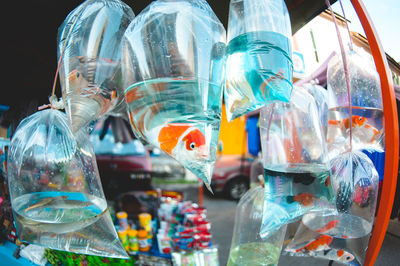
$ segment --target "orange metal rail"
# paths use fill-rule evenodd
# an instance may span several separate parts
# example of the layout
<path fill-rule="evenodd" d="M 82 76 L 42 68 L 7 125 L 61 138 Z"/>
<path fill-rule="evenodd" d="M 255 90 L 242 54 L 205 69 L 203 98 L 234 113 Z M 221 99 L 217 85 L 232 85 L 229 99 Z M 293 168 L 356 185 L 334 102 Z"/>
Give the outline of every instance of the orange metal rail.
<path fill-rule="evenodd" d="M 385 53 L 380 43 L 377 33 L 364 5 L 361 0 L 351 0 L 353 6 L 359 18 L 364 30 L 370 46 L 377 70 L 380 76 L 384 111 L 385 127 L 385 139 L 386 143 L 385 154 L 385 162 L 384 177 L 382 186 L 381 197 L 374 227 L 368 248 L 364 265 L 373 266 L 378 255 L 387 230 L 394 199 L 397 181 L 399 157 L 399 136 L 398 119 L 395 95 L 392 79 Z"/>

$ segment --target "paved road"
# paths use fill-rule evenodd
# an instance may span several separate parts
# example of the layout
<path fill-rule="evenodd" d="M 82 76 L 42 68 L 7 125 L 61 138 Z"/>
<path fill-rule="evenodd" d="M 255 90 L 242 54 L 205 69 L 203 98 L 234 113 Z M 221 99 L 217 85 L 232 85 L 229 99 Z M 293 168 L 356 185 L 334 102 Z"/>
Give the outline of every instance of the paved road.
<path fill-rule="evenodd" d="M 207 210 L 207 218 L 211 221 L 212 225 L 211 229 L 213 238 L 213 244 L 218 246 L 220 266 L 225 266 L 228 259 L 232 236 L 233 231 L 235 214 L 237 202 L 231 201 L 219 196 L 209 196 L 205 193 L 204 198 L 204 206 Z M 374 266 L 385 266 L 400 265 L 400 224 L 396 221 L 391 221 L 388 232 L 383 243 L 383 245 L 377 260 Z M 320 259 L 310 258 L 301 258 L 281 255 L 278 266 L 290 266 L 294 265 L 299 266 L 304 266 L 317 265 L 328 266 L 329 261 Z M 198 202 L 198 189 L 194 187 L 180 186 L 169 185 L 164 188 L 180 190 L 184 192 L 184 196 L 186 200 L 191 200 L 194 202 Z M 333 265 L 341 265 L 338 263 L 333 263 Z"/>

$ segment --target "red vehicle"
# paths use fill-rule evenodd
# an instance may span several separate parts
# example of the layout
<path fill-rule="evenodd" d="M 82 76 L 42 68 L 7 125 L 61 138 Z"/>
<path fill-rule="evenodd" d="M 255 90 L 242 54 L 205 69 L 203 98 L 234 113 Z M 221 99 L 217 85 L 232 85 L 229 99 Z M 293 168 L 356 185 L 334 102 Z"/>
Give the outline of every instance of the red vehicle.
<path fill-rule="evenodd" d="M 106 134 L 102 140 L 98 137 L 101 124 L 96 126 L 90 137 L 95 151 L 96 159 L 103 188 L 106 198 L 112 200 L 120 194 L 126 192 L 136 190 L 148 190 L 152 189 L 151 183 L 152 171 L 150 153 L 139 140 L 135 139 L 128 143 L 115 143 L 111 130 L 108 130 Z"/>
<path fill-rule="evenodd" d="M 224 156 L 217 160 L 215 164 L 211 186 L 215 194 L 216 193 L 222 193 L 229 198 L 233 200 L 239 200 L 246 192 L 249 188 L 250 184 L 250 170 L 253 159 L 241 157 L 228 157 Z"/>

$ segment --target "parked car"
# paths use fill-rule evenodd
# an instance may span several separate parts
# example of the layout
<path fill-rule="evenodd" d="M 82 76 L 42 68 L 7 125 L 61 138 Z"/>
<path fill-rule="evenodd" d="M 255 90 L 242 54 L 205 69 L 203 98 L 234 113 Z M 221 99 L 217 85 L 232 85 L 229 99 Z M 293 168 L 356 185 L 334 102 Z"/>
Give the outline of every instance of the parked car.
<path fill-rule="evenodd" d="M 107 199 L 112 200 L 122 193 L 134 190 L 147 190 L 152 189 L 151 183 L 152 171 L 151 161 L 149 152 L 139 140 L 135 139 L 128 143 L 115 143 L 113 134 L 111 130 L 108 130 L 103 139 L 99 140 L 101 124 L 95 126 L 95 128 L 91 134 L 90 138 L 93 144 L 100 176 L 105 194 Z"/>
<path fill-rule="evenodd" d="M 246 192 L 250 186 L 250 170 L 253 159 L 240 157 L 234 156 L 236 157 L 222 157 L 216 161 L 213 174 L 211 185 L 214 193 L 222 193 L 227 197 L 233 200 L 239 200 Z"/>

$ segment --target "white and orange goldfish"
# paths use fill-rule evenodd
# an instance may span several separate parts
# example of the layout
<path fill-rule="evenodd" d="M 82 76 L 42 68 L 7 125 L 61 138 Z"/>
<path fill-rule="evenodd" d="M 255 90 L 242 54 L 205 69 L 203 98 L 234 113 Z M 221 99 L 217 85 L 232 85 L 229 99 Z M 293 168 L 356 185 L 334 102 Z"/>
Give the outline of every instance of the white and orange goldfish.
<path fill-rule="evenodd" d="M 203 159 L 207 159 L 209 155 L 208 148 L 206 144 L 206 140 L 204 134 L 198 129 L 190 125 L 186 124 L 180 124 L 168 124 L 161 128 L 158 137 L 158 141 L 161 149 L 172 156 L 179 161 L 196 160 Z"/>
<path fill-rule="evenodd" d="M 374 143 L 379 141 L 381 136 L 382 136 L 383 130 L 379 130 L 373 126 L 368 123 L 368 119 L 364 117 L 356 115 L 353 115 L 351 120 L 353 121 L 351 123 L 353 135 L 363 142 L 368 143 Z M 350 118 L 339 120 L 329 120 L 327 125 L 337 127 L 342 131 L 343 135 L 348 135 L 350 127 Z"/>
<path fill-rule="evenodd" d="M 336 261 L 344 263 L 350 262 L 354 260 L 356 258 L 352 254 L 342 249 L 331 249 L 323 251 L 320 253 L 313 254 L 317 257 L 321 257 L 327 259 Z"/>
<path fill-rule="evenodd" d="M 319 251 L 322 251 L 331 249 L 330 246 L 331 242 L 333 241 L 333 237 L 331 236 L 325 235 L 321 235 L 317 238 L 309 242 L 305 245 L 302 247 L 295 250 L 296 253 L 305 252 L 312 254 Z"/>

